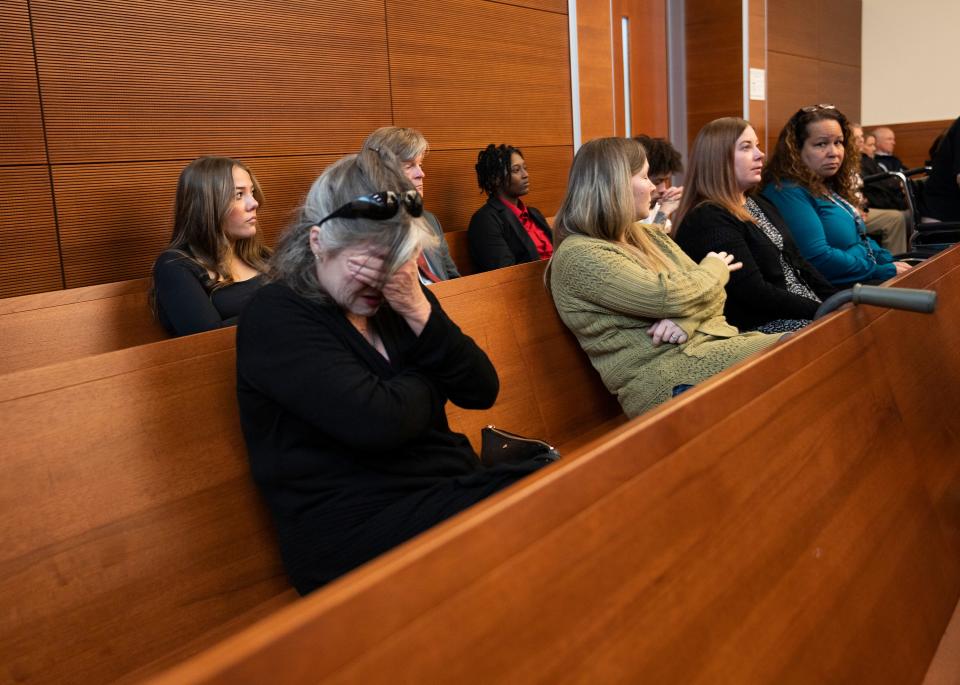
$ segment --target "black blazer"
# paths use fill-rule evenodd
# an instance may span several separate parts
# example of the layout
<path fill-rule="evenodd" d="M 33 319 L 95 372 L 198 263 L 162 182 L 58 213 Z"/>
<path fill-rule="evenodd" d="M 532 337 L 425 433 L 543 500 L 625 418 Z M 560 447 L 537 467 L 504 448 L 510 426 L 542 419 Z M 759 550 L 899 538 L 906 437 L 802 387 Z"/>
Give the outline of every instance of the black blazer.
<path fill-rule="evenodd" d="M 700 262 L 708 252 L 726 251 L 744 264 L 742 269 L 732 272 L 726 288 L 727 296 L 724 312 L 729 322 L 741 329 L 752 329 L 775 319 L 812 319 L 819 305 L 816 301 L 788 292 L 777 248 L 760 228 L 751 222 L 743 221 L 713 203 L 704 203 L 691 210 L 683 219 L 676 231 L 676 242 L 695 261 Z M 799 274 L 802 279 L 822 300 L 837 290 L 811 265 L 802 257 L 784 220 L 774 205 L 762 196 L 755 196 L 754 200 L 783 237 L 785 259 Z"/>
<path fill-rule="evenodd" d="M 539 254 L 533 242 L 513 212 L 497 198 L 491 198 L 472 215 L 467 236 L 469 253 L 475 272 L 481 272 L 522 263 L 539 260 Z M 548 239 L 553 243 L 553 235 L 548 223 L 540 211 L 533 207 L 526 206 L 531 219 L 545 234 Z"/>

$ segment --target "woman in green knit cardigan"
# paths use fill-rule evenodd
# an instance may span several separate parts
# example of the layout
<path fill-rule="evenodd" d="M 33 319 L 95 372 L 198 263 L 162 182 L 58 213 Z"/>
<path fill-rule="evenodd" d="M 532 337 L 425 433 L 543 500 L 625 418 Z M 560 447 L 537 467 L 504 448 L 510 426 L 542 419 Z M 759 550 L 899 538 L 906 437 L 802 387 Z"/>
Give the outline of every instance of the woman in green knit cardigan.
<path fill-rule="evenodd" d="M 697 265 L 658 227 L 635 222 L 647 216 L 652 185 L 647 178 L 648 163 L 642 146 L 631 138 L 604 138 L 587 142 L 577 153 L 570 172 L 567 192 L 556 219 L 557 246 L 548 271 L 549 286 L 560 317 L 576 336 L 610 392 L 616 395 L 627 416 L 633 417 L 670 398 L 678 387 L 697 384 L 740 360 L 775 343 L 781 336 L 756 333 L 740 333 L 722 316 L 729 272 L 741 267 L 732 254 L 711 252 Z"/>

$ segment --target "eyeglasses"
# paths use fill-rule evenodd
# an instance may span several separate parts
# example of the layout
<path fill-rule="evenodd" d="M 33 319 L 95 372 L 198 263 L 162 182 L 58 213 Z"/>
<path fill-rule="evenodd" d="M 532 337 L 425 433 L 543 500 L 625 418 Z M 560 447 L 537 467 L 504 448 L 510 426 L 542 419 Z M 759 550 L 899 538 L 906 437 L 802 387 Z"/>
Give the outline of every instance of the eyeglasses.
<path fill-rule="evenodd" d="M 836 110 L 836 106 L 832 104 L 818 104 L 809 106 L 802 107 L 800 111 L 806 113 L 810 113 L 814 112 L 818 110 Z"/>
<path fill-rule="evenodd" d="M 410 216 L 417 217 L 421 216 L 423 211 L 422 198 L 416 190 L 411 190 L 398 194 L 392 191 L 383 191 L 355 198 L 328 215 L 316 224 L 318 227 L 327 221 L 334 218 L 365 218 L 375 220 L 384 220 L 394 217 L 402 204 Z"/>

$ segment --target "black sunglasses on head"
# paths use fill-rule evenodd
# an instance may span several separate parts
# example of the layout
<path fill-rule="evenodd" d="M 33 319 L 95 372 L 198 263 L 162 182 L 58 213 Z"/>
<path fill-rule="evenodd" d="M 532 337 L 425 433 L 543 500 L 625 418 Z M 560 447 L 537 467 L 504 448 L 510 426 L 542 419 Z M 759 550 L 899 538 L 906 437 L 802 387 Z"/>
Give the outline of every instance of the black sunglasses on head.
<path fill-rule="evenodd" d="M 800 111 L 806 113 L 811 113 L 820 110 L 835 110 L 836 106 L 832 104 L 817 104 L 804 107 L 802 107 Z"/>
<path fill-rule="evenodd" d="M 328 215 L 316 224 L 318 227 L 331 218 L 365 218 L 375 220 L 384 220 L 394 217 L 402 204 L 406 209 L 407 213 L 414 217 L 420 217 L 423 211 L 422 198 L 416 190 L 411 190 L 398 194 L 392 191 L 383 191 L 355 198 Z"/>

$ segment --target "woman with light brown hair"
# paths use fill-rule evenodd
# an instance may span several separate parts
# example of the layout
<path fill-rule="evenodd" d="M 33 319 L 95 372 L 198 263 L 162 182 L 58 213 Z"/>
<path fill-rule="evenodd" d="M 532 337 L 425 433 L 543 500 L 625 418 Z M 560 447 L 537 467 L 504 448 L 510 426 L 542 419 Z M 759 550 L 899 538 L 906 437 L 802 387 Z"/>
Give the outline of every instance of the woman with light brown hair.
<path fill-rule="evenodd" d="M 727 117 L 711 121 L 698 133 L 690 157 L 685 193 L 677 213 L 676 241 L 693 260 L 702 259 L 709 251 L 724 251 L 735 254 L 743 263 L 743 268 L 731 274 L 724 313 L 730 322 L 739 328 L 774 333 L 796 330 L 810 322 L 822 300 L 836 290 L 800 254 L 786 224 L 775 207 L 766 198 L 749 194 L 760 182 L 764 156 L 754 129 L 744 119 Z"/>
<path fill-rule="evenodd" d="M 237 159 L 211 156 L 199 158 L 184 168 L 180 175 L 176 193 L 173 234 L 169 246 L 155 261 L 150 299 L 157 318 L 172 336 L 187 335 L 234 324 L 242 308 L 253 293 L 262 283 L 270 252 L 262 243 L 257 227 L 257 209 L 263 201 L 262 191 L 249 168 Z"/>
<path fill-rule="evenodd" d="M 711 251 L 697 265 L 670 238 L 655 227 L 637 222 L 649 214 L 652 185 L 647 177 L 648 166 L 642 146 L 635 139 L 605 138 L 588 142 L 576 154 L 570 173 L 567 192 L 557 216 L 558 247 L 551 261 L 548 276 L 553 299 L 563 321 L 577 337 L 608 389 L 617 396 L 626 414 L 633 417 L 778 340 L 778 336 L 755 333 L 740 334 L 722 315 L 729 273 L 741 267 L 732 254 Z"/>

